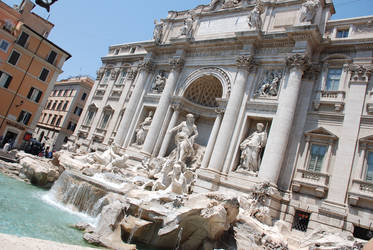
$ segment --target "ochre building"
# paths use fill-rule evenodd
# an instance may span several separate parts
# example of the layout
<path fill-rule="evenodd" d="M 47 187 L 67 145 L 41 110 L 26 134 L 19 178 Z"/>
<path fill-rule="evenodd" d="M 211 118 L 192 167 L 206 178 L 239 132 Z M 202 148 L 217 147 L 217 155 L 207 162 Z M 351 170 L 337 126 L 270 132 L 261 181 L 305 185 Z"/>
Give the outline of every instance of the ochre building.
<path fill-rule="evenodd" d="M 45 104 L 47 98 L 43 98 L 49 95 L 65 61 L 71 57 L 71 55 L 46 38 L 54 25 L 31 11 L 35 6 L 30 0 L 25 0 L 18 6 L 10 7 L 0 0 L 0 100 L 0 136 L 2 136 L 2 144 L 12 141 L 14 146 L 21 146 L 22 143 L 30 139 L 38 121 L 41 111 Z"/>

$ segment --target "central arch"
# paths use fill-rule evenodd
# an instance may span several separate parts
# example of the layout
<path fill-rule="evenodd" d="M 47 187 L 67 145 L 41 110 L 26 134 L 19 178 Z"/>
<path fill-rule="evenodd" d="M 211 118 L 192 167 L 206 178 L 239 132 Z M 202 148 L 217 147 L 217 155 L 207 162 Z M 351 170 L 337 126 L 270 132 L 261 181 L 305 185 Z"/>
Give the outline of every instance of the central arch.
<path fill-rule="evenodd" d="M 218 105 L 216 98 L 221 98 L 223 94 L 223 89 L 221 84 L 219 80 L 215 77 L 211 75 L 206 75 L 197 79 L 191 83 L 185 91 L 183 96 L 190 101 L 196 104 L 209 107 L 217 107 Z"/>

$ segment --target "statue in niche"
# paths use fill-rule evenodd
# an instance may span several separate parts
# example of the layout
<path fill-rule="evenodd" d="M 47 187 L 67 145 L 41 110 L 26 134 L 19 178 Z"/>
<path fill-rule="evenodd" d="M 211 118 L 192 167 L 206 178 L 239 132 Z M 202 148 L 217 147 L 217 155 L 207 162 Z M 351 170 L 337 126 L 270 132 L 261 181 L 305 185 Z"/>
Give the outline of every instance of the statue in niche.
<path fill-rule="evenodd" d="M 256 30 L 261 30 L 262 26 L 261 14 L 263 13 L 263 8 L 262 4 L 260 0 L 258 0 L 253 10 L 249 13 L 248 20 L 248 24 L 250 28 L 254 28 Z"/>
<path fill-rule="evenodd" d="M 162 70 L 161 72 L 159 72 L 155 79 L 154 88 L 153 86 L 153 91 L 157 93 L 161 93 L 163 90 L 165 86 L 167 78 L 166 79 L 165 74 Z"/>
<path fill-rule="evenodd" d="M 261 84 L 259 84 L 258 88 L 255 93 L 255 96 L 267 97 L 270 96 L 277 96 L 281 79 L 282 79 L 282 73 L 278 71 L 273 71 L 268 73 L 265 79 L 263 80 Z"/>
<path fill-rule="evenodd" d="M 186 117 L 186 121 L 181 122 L 179 125 L 169 130 L 169 133 L 177 132 L 175 136 L 175 141 L 177 148 L 176 161 L 180 161 L 185 163 L 185 160 L 189 157 L 193 156 L 194 155 L 194 151 L 193 146 L 195 138 L 198 136 L 198 132 L 197 127 L 194 123 L 195 120 L 193 115 L 189 113 Z"/>
<path fill-rule="evenodd" d="M 300 22 L 311 22 L 313 19 L 316 13 L 316 11 L 320 4 L 319 0 L 305 0 L 307 1 L 303 3 L 301 8 L 300 11 Z"/>
<path fill-rule="evenodd" d="M 150 123 L 151 125 L 153 115 L 153 111 L 151 111 L 147 114 L 149 115 L 144 119 L 144 121 L 140 123 L 138 128 L 136 130 L 136 143 L 137 145 L 141 145 L 144 143 L 147 133 L 147 132 L 149 129 Z"/>
<path fill-rule="evenodd" d="M 189 11 L 186 18 L 185 18 L 183 27 L 181 29 L 181 36 L 187 36 L 185 37 L 190 38 L 192 37 L 193 27 L 194 20 L 192 15 Z"/>
<path fill-rule="evenodd" d="M 158 20 L 154 20 L 155 27 L 153 33 L 153 37 L 156 43 L 156 44 L 160 44 L 161 42 L 163 30 L 163 25 L 164 25 L 162 21 L 158 22 L 156 21 Z"/>
<path fill-rule="evenodd" d="M 240 145 L 241 153 L 240 160 L 240 164 L 236 170 L 245 170 L 252 173 L 256 174 L 259 169 L 260 156 L 261 152 L 265 145 L 267 140 L 267 133 L 264 129 L 263 123 L 256 123 L 257 130 L 244 140 Z"/>

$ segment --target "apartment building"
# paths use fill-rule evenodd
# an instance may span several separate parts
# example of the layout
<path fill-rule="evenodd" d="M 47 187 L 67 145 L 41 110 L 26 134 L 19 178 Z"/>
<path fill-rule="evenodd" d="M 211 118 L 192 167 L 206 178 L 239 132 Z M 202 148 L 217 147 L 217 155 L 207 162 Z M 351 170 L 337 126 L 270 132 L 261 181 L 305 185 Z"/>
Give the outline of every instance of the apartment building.
<path fill-rule="evenodd" d="M 39 119 L 41 111 L 45 105 L 46 100 L 50 93 L 58 76 L 62 71 L 62 67 L 65 61 L 72 56 L 47 38 L 54 25 L 31 11 L 35 6 L 30 0 L 24 0 L 20 5 L 11 7 L 0 1 L 0 100 L 0 134 L 3 144 L 11 140 L 14 141 L 14 146 L 20 146 L 26 141 L 30 139 Z"/>
<path fill-rule="evenodd" d="M 87 76 L 79 76 L 73 77 L 56 82 L 54 87 L 50 95 L 47 100 L 45 107 L 42 111 L 40 118 L 33 136 L 37 140 L 47 145 L 52 149 L 59 150 L 64 143 L 66 143 L 68 138 L 75 130 L 91 89 L 94 83 L 92 79 Z"/>

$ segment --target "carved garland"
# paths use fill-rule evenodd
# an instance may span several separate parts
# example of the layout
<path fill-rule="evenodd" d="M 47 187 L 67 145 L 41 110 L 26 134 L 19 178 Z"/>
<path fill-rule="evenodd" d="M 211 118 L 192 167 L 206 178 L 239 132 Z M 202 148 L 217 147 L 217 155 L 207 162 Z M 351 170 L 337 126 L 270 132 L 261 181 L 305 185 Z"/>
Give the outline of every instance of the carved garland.
<path fill-rule="evenodd" d="M 294 68 L 294 67 L 303 71 L 309 67 L 310 63 L 309 57 L 307 55 L 301 54 L 295 54 L 290 56 L 289 56 L 286 61 L 286 65 L 290 68 Z"/>
<path fill-rule="evenodd" d="M 351 81 L 359 81 L 368 82 L 369 80 L 369 78 L 373 70 L 373 66 L 371 65 L 365 65 L 367 66 L 362 65 L 350 64 L 348 68 L 351 72 Z"/>
<path fill-rule="evenodd" d="M 169 60 L 169 64 L 171 65 L 172 70 L 181 71 L 181 70 L 183 67 L 185 62 L 183 58 L 179 57 L 174 57 Z"/>
<path fill-rule="evenodd" d="M 253 57 L 254 56 L 245 55 L 241 55 L 243 56 L 239 56 L 236 60 L 237 67 L 248 70 L 248 71 L 254 69 L 257 65 Z"/>

